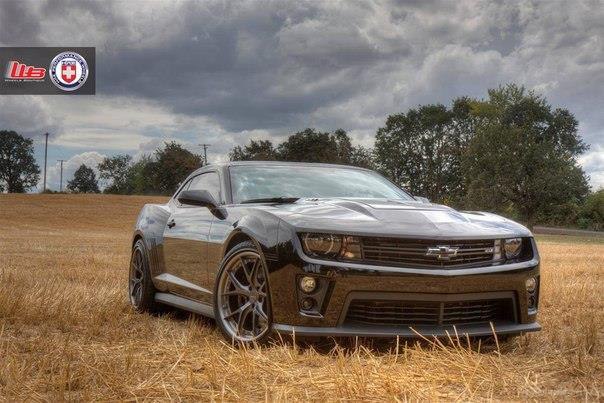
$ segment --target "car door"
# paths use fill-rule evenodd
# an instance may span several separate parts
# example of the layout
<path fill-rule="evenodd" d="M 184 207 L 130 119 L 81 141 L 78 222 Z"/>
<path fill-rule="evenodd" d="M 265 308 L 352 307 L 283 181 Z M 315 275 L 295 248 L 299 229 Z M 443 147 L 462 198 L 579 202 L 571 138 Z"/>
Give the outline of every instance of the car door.
<path fill-rule="evenodd" d="M 168 285 L 170 291 L 174 293 L 199 300 L 208 304 L 212 304 L 212 286 L 209 281 L 207 260 L 209 235 L 212 223 L 215 217 L 209 208 L 185 205 L 178 202 L 176 195 L 171 202 L 171 214 L 164 231 L 164 259 L 166 272 L 163 279 Z M 191 178 L 180 190 L 208 190 L 218 202 L 222 200 L 218 172 L 210 171 Z"/>

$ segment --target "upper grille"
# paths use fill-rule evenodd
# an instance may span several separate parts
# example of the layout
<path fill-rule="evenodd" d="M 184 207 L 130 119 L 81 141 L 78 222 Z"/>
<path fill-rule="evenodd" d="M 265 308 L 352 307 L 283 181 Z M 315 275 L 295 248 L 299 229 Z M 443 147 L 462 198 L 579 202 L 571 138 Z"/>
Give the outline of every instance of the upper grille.
<path fill-rule="evenodd" d="M 355 324 L 381 326 L 459 325 L 506 321 L 514 321 L 513 303 L 511 299 L 491 299 L 489 300 L 459 301 L 420 301 L 390 300 L 353 300 L 349 305 L 345 320 L 345 324 Z"/>
<path fill-rule="evenodd" d="M 382 263 L 390 265 L 400 265 L 414 267 L 445 267 L 474 265 L 488 263 L 493 263 L 499 254 L 500 243 L 493 240 L 455 240 L 450 241 L 397 239 L 393 238 L 362 238 L 363 261 L 374 263 Z M 451 250 L 456 248 L 456 254 L 449 256 L 445 254 L 440 256 L 435 252 L 428 254 L 428 250 L 440 247 L 447 247 Z"/>

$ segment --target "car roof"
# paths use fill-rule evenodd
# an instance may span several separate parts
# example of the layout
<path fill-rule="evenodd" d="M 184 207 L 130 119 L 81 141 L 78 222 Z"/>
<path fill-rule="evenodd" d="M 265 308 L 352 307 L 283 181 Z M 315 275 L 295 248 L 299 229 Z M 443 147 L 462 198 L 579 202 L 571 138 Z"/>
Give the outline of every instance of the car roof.
<path fill-rule="evenodd" d="M 296 167 L 314 167 L 337 168 L 342 168 L 362 170 L 368 171 L 368 169 L 349 165 L 305 162 L 275 161 L 228 161 L 209 164 L 198 169 L 193 173 L 199 173 L 214 169 L 227 168 L 231 166 L 273 166 Z"/>

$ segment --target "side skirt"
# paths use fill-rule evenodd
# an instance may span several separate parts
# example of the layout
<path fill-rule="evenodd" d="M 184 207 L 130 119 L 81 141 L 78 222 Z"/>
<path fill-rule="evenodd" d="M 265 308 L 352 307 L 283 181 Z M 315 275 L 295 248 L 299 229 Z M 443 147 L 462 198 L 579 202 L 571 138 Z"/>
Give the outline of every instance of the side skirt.
<path fill-rule="evenodd" d="M 178 308 L 186 310 L 195 313 L 208 317 L 213 318 L 215 317 L 213 307 L 205 304 L 188 299 L 183 297 L 168 293 L 155 293 L 155 301 Z"/>

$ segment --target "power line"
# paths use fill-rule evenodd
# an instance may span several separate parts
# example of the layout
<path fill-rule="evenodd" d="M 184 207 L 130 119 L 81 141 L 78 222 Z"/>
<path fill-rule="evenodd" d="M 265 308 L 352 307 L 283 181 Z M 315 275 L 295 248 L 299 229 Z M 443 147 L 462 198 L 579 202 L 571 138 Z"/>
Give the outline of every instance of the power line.
<path fill-rule="evenodd" d="M 62 192 L 62 187 L 63 169 L 63 162 L 66 160 L 60 159 L 57 161 L 60 162 L 60 192 Z"/>
<path fill-rule="evenodd" d="M 47 169 L 47 159 L 48 143 L 48 139 L 49 133 L 45 133 L 45 149 L 44 168 L 44 173 L 43 188 L 43 192 L 46 191 L 46 187 Z"/>
<path fill-rule="evenodd" d="M 207 148 L 211 146 L 211 144 L 201 143 L 203 144 L 198 144 L 198 145 L 203 147 L 204 151 L 204 165 L 206 165 L 208 164 L 207 153 Z"/>

